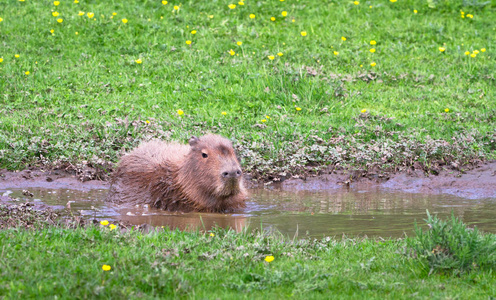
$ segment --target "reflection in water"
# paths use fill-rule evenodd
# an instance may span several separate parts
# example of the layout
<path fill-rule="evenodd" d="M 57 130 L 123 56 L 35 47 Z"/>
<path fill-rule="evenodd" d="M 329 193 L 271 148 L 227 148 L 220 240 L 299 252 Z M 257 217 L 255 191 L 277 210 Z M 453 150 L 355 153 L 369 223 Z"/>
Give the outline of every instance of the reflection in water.
<path fill-rule="evenodd" d="M 275 229 L 286 235 L 304 237 L 340 236 L 344 234 L 351 236 L 360 235 L 390 237 L 397 237 L 412 233 L 415 220 L 423 226 L 427 208 L 432 213 L 444 218 L 449 217 L 452 211 L 470 225 L 476 225 L 484 231 L 496 232 L 496 225 L 492 221 L 496 213 L 496 199 L 472 200 L 446 195 L 430 195 L 399 193 L 390 193 L 379 190 L 349 190 L 344 189 L 318 192 L 299 191 L 293 192 L 262 189 L 251 190 L 251 197 L 246 209 L 234 214 L 190 213 L 177 213 L 139 207 L 117 207 L 109 206 L 102 200 L 106 197 L 107 190 L 94 190 L 87 192 L 72 190 L 29 189 L 35 194 L 33 198 L 23 196 L 21 190 L 0 190 L 0 194 L 11 193 L 10 197 L 39 202 L 58 208 L 65 208 L 69 200 L 72 212 L 102 219 L 117 219 L 134 224 L 146 223 L 155 226 L 167 226 L 184 230 L 208 230 L 215 226 L 228 227 L 239 231 L 246 227 L 251 228 Z"/>
<path fill-rule="evenodd" d="M 153 226 L 160 227 L 162 226 L 172 228 L 177 228 L 181 230 L 209 230 L 215 226 L 219 226 L 225 228 L 233 228 L 238 232 L 247 226 L 246 221 L 247 217 L 242 215 L 203 213 L 180 213 L 166 212 L 153 209 L 132 208 L 134 209 L 119 209 L 119 219 L 134 224 L 149 224 Z"/>

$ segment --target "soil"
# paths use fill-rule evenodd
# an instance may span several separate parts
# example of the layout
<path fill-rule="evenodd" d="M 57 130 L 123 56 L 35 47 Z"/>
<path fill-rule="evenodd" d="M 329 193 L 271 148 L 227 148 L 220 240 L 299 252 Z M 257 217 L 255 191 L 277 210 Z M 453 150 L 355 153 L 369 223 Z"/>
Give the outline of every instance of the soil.
<path fill-rule="evenodd" d="M 296 179 L 290 179 L 274 185 L 284 190 L 323 190 L 340 188 L 344 186 L 351 188 L 368 190 L 379 189 L 398 192 L 432 194 L 447 194 L 470 199 L 496 198 L 496 161 L 482 163 L 477 167 L 465 172 L 455 172 L 451 170 L 442 170 L 436 175 L 429 175 L 422 171 L 418 170 L 410 172 L 389 173 L 379 174 L 375 173 L 349 172 L 343 171 L 332 174 L 306 178 L 306 180 Z"/>
<path fill-rule="evenodd" d="M 478 167 L 465 172 L 455 172 L 451 170 L 440 171 L 437 175 L 429 175 L 421 171 L 393 173 L 381 173 L 337 170 L 330 174 L 304 178 L 292 178 L 279 182 L 271 182 L 261 183 L 247 180 L 247 188 L 259 187 L 263 185 L 285 190 L 304 190 L 313 191 L 345 188 L 364 189 L 369 190 L 378 189 L 402 192 L 429 194 L 448 194 L 471 199 L 496 198 L 496 161 L 484 162 Z M 14 172 L 4 170 L 0 170 L 0 189 L 40 187 L 41 188 L 56 189 L 62 188 L 80 190 L 109 189 L 109 181 L 93 180 L 81 181 L 81 177 L 67 172 L 58 170 L 46 171 L 38 169 L 36 170 L 26 170 Z"/>

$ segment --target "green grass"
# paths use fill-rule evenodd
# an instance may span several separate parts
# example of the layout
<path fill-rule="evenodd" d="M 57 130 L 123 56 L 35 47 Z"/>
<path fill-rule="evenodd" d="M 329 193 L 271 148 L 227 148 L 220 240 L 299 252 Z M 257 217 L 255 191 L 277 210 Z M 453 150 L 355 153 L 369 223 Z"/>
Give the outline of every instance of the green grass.
<path fill-rule="evenodd" d="M 490 267 L 454 275 L 438 273 L 429 274 L 429 264 L 425 260 L 407 255 L 407 241 L 401 240 L 341 239 L 324 238 L 319 240 L 292 240 L 274 233 L 241 232 L 237 233 L 231 230 L 216 229 L 210 233 L 172 231 L 165 229 L 145 234 L 135 231 L 120 233 L 101 227 L 90 226 L 85 229 L 66 229 L 49 226 L 38 230 L 12 229 L 0 230 L 0 248 L 2 252 L 0 263 L 0 294 L 8 298 L 43 298 L 57 296 L 61 298 L 151 298 L 238 299 L 296 298 L 313 299 L 343 298 L 390 299 L 424 298 L 445 299 L 457 298 L 462 299 L 488 298 L 496 295 L 496 279 Z M 109 265 L 112 269 L 107 272 L 102 270 L 102 265 Z M 269 263 L 264 260 L 268 256 L 274 256 L 274 260 Z M 494 235 L 488 235 L 488 239 L 495 241 Z"/>
<path fill-rule="evenodd" d="M 207 1 L 170 1 L 166 6 L 159 1 L 62 1 L 58 7 L 51 1 L 0 1 L 0 37 L 2 41 L 0 71 L 0 168 L 22 169 L 32 165 L 49 167 L 66 164 L 88 164 L 108 172 L 122 151 L 135 147 L 141 140 L 153 138 L 186 140 L 189 136 L 212 132 L 222 134 L 234 140 L 247 171 L 257 176 L 275 175 L 279 172 L 316 172 L 329 164 L 367 168 L 377 163 L 384 167 L 411 167 L 416 160 L 427 170 L 449 164 L 460 169 L 473 159 L 494 159 L 496 146 L 495 118 L 496 112 L 494 80 L 496 41 L 496 2 L 492 1 L 361 1 L 358 6 L 349 1 L 248 1 L 229 10 L 227 2 Z M 480 50 L 475 59 L 463 53 Z M 461 18 L 460 9 L 474 18 Z M 180 5 L 179 12 L 173 12 L 173 5 Z M 87 12 L 94 12 L 94 19 L 87 18 Z M 183 117 L 176 114 L 179 109 L 184 111 Z"/>

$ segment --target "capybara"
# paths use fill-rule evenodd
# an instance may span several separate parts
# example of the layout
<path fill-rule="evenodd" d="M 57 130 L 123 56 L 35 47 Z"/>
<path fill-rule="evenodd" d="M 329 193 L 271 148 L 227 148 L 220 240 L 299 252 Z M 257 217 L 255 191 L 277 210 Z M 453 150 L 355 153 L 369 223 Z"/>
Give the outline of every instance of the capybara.
<path fill-rule="evenodd" d="M 114 174 L 109 194 L 107 200 L 114 203 L 123 204 L 147 204 L 151 207 L 172 211 L 183 211 L 220 212 L 231 211 L 245 207 L 245 201 L 247 193 L 244 187 L 241 166 L 230 141 L 218 135 L 210 134 L 198 138 L 194 136 L 189 140 L 189 145 L 159 141 L 151 141 L 143 144 L 122 157 Z"/>

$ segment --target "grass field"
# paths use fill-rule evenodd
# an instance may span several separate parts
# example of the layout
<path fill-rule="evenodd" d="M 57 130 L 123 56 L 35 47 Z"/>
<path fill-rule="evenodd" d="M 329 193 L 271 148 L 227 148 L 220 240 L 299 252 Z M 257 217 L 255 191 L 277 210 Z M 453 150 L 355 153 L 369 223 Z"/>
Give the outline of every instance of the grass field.
<path fill-rule="evenodd" d="M 99 169 L 95 177 L 105 177 L 121 154 L 147 139 L 182 140 L 209 132 L 222 134 L 233 140 L 246 171 L 259 178 L 276 179 L 282 171 L 294 175 L 320 172 L 329 167 L 394 170 L 416 167 L 432 173 L 443 167 L 462 170 L 478 160 L 496 159 L 496 81 L 496 1 L 475 0 L 319 1 L 278 0 L 240 1 L 70 1 L 0 0 L 0 168 L 16 170 L 32 167 L 69 167 L 77 170 L 87 165 Z M 183 232 L 164 229 L 145 234 L 138 231 L 122 232 L 98 225 L 78 229 L 43 225 L 44 214 L 32 230 L 10 225 L 0 231 L 0 298 L 163 298 L 324 298 L 408 299 L 413 298 L 478 299 L 496 297 L 494 234 L 481 236 L 461 226 L 442 237 L 428 234 L 399 240 L 347 239 L 296 240 L 268 232 L 240 232 L 218 229 L 208 232 Z M 0 221 L 32 222 L 37 216 L 14 218 L 0 208 Z"/>
<path fill-rule="evenodd" d="M 72 229 L 43 225 L 46 215 L 36 217 L 31 214 L 31 221 L 38 219 L 36 231 L 20 227 L 0 230 L 0 298 L 14 299 L 47 298 L 110 298 L 125 299 L 130 298 L 249 299 L 286 298 L 309 299 L 417 299 L 490 299 L 496 295 L 496 278 L 493 271 L 496 265 L 495 250 L 495 234 L 481 235 L 459 223 L 429 220 L 433 229 L 417 236 L 399 240 L 343 239 L 326 238 L 309 240 L 294 239 L 267 232 L 235 232 L 231 230 L 215 229 L 210 232 L 185 232 L 162 229 L 145 234 L 138 231 L 122 232 L 111 224 Z M 0 225 L 3 225 L 3 209 L 0 205 Z"/>
<path fill-rule="evenodd" d="M 0 58 L 0 167 L 14 170 L 30 166 L 91 165 L 107 173 L 122 152 L 135 146 L 142 140 L 153 138 L 186 140 L 189 136 L 209 132 L 220 133 L 234 140 L 247 171 L 262 177 L 288 171 L 293 174 L 318 171 L 330 164 L 362 168 L 408 168 L 417 160 L 426 171 L 444 164 L 459 170 L 475 159 L 495 159 L 496 139 L 495 62 L 496 6 L 495 1 L 406 1 L 250 1 L 240 2 L 210 1 L 12 1 L 0 0 Z"/>

